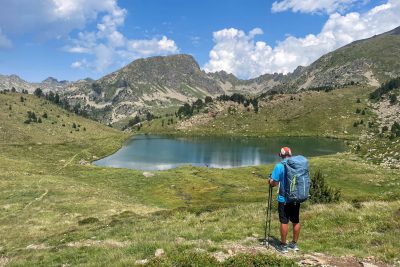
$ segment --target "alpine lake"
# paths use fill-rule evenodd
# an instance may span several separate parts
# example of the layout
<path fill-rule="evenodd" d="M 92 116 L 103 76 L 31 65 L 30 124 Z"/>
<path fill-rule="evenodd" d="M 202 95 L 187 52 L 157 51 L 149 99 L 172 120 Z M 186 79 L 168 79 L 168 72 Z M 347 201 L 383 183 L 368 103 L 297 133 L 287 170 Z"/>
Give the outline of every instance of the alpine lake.
<path fill-rule="evenodd" d="M 135 136 L 125 143 L 123 147 L 115 153 L 109 156 L 94 162 L 96 166 L 106 166 L 110 167 L 136 169 L 146 171 L 166 170 L 184 165 L 200 166 L 204 166 L 212 168 L 229 168 L 258 165 L 278 162 L 280 160 L 278 156 L 281 147 L 286 146 L 291 148 L 293 155 L 302 155 L 308 157 L 318 156 L 332 154 L 345 151 L 347 147 L 342 140 L 334 139 L 310 137 L 277 137 L 261 138 L 239 137 L 177 137 L 157 135 L 140 135 Z"/>

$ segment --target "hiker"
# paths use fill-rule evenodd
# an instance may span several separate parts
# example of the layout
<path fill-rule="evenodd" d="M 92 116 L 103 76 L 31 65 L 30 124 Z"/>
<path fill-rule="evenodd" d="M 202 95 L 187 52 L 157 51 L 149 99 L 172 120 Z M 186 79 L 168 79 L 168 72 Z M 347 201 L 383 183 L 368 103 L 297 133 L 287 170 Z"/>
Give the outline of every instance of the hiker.
<path fill-rule="evenodd" d="M 291 149 L 287 147 L 283 147 L 278 155 L 282 158 L 281 162 L 276 164 L 272 173 L 270 177 L 269 182 L 270 186 L 274 187 L 279 186 L 278 193 L 278 211 L 279 215 L 280 227 L 281 243 L 276 249 L 282 253 L 287 253 L 289 249 L 296 251 L 300 250 L 298 249 L 297 242 L 299 237 L 300 231 L 299 213 L 300 209 L 300 202 L 295 202 L 287 203 L 285 198 L 286 194 L 285 189 L 285 183 L 287 180 L 287 167 L 286 161 L 292 157 Z M 293 224 L 293 238 L 291 242 L 287 244 L 288 225 L 289 221 Z M 298 156 L 304 158 L 307 164 L 307 176 L 308 174 L 308 164 L 304 157 Z M 307 190 L 307 198 L 308 196 L 308 188 Z"/>

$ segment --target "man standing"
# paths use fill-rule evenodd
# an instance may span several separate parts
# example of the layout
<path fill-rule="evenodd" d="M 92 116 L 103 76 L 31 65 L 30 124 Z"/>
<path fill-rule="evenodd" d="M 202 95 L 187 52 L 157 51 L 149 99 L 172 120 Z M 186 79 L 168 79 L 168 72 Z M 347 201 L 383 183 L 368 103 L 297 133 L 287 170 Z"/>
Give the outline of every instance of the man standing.
<path fill-rule="evenodd" d="M 269 183 L 272 187 L 279 186 L 278 193 L 278 210 L 279 214 L 280 226 L 281 243 L 276 249 L 282 253 L 287 253 L 289 249 L 296 251 L 300 250 L 298 249 L 297 243 L 299 236 L 300 232 L 299 213 L 300 207 L 300 203 L 286 203 L 285 195 L 286 170 L 284 165 L 287 159 L 291 157 L 292 155 L 291 149 L 287 147 L 283 147 L 278 155 L 282 158 L 282 162 L 276 164 L 269 180 Z M 293 225 L 293 238 L 291 242 L 287 245 L 288 224 L 290 220 Z"/>

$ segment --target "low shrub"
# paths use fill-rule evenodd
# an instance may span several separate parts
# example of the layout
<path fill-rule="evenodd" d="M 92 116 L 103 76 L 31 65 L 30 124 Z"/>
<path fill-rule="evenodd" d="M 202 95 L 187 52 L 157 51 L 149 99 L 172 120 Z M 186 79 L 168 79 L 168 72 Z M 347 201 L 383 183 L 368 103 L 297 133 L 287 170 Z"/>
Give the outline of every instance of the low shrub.
<path fill-rule="evenodd" d="M 326 184 L 325 181 L 324 177 L 321 171 L 322 170 L 317 170 L 317 172 L 311 177 L 310 190 L 310 202 L 315 204 L 320 203 L 329 203 L 338 202 L 340 199 L 341 194 L 340 190 L 331 187 Z"/>

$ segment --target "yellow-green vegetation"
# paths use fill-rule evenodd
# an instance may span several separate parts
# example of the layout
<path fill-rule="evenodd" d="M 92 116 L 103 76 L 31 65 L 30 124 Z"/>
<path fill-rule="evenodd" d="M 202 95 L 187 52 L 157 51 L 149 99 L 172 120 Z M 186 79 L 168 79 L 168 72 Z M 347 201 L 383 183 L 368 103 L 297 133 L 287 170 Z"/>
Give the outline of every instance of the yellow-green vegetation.
<path fill-rule="evenodd" d="M 25 95 L 26 101 L 20 102 L 20 94 L 0 95 L 1 126 L 0 181 L 0 262 L 12 266 L 59 266 L 66 264 L 73 266 L 132 266 L 139 259 L 150 259 L 149 265 L 156 266 L 160 264 L 171 265 L 175 263 L 188 266 L 213 266 L 217 264 L 213 256 L 217 254 L 244 253 L 249 255 L 236 255 L 224 264 L 232 266 L 250 266 L 249 262 L 264 264 L 293 266 L 294 262 L 289 259 L 269 254 L 253 254 L 259 247 L 259 239 L 263 237 L 263 230 L 267 189 L 265 180 L 259 178 L 272 172 L 272 165 L 231 169 L 217 169 L 185 167 L 155 173 L 153 177 L 145 177 L 141 171 L 99 167 L 79 163 L 82 159 L 89 161 L 112 152 L 120 146 L 127 136 L 110 128 L 68 113 L 42 99 Z M 300 243 L 303 253 L 320 252 L 336 255 L 352 255 L 362 258 L 370 256 L 392 263 L 398 260 L 398 238 L 400 231 L 399 171 L 387 169 L 365 163 L 351 154 L 340 154 L 310 159 L 311 172 L 321 169 L 328 184 L 342 190 L 342 202 L 334 204 L 316 205 L 305 204 L 302 209 L 303 230 Z M 48 118 L 39 123 L 24 124 L 28 110 L 40 114 L 47 112 Z M 278 222 L 275 206 L 272 233 L 273 238 L 279 237 Z M 154 252 L 160 248 L 164 249 L 165 255 L 159 259 L 154 259 Z M 81 131 L 73 131 L 72 123 L 80 124 Z"/>
<path fill-rule="evenodd" d="M 368 121 L 373 121 L 373 114 L 367 107 L 369 94 L 374 88 L 364 87 L 350 87 L 327 92 L 308 91 L 295 94 L 274 95 L 263 99 L 259 101 L 259 112 L 255 113 L 250 107 L 249 110 L 229 102 L 224 103 L 225 107 L 222 111 L 209 110 L 217 116 L 211 119 L 196 119 L 195 115 L 191 120 L 190 127 L 180 127 L 180 122 L 167 126 L 167 118 L 156 120 L 150 123 L 144 123 L 144 127 L 139 131 L 155 133 L 163 132 L 172 134 L 221 135 L 270 136 L 317 136 L 338 137 L 348 139 L 357 139 L 362 130 L 368 127 Z M 206 113 L 200 116 L 205 117 L 210 116 Z M 163 128 L 162 119 L 165 123 Z M 356 121 L 357 127 L 353 126 Z M 175 121 L 179 120 L 174 117 Z"/>

